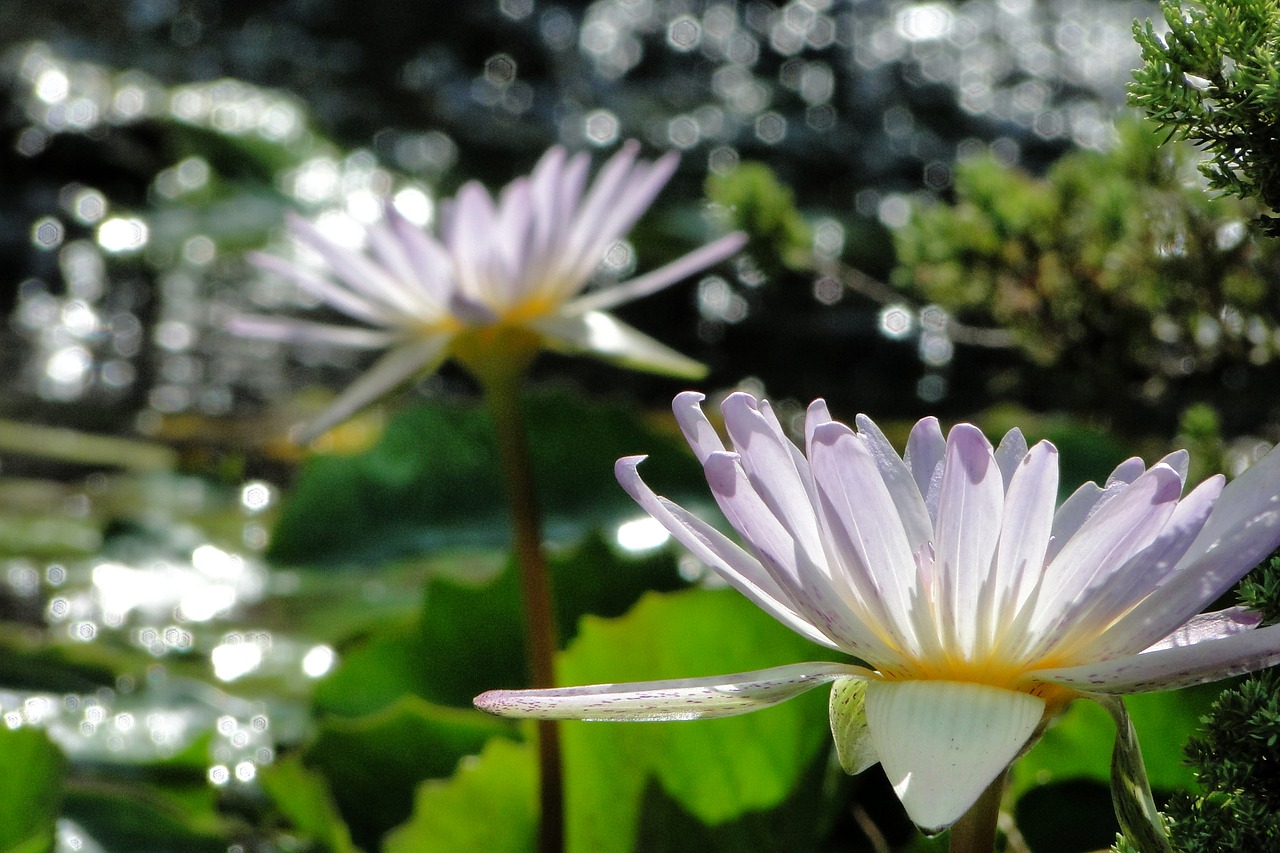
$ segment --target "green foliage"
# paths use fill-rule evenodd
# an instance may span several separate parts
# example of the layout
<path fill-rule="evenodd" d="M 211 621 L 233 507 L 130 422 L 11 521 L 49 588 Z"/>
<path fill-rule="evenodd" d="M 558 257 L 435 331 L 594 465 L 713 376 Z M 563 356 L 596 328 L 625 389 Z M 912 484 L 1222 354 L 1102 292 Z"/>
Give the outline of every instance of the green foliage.
<path fill-rule="evenodd" d="M 1184 853 L 1213 853 L 1224 850 L 1280 850 L 1280 675 L 1273 669 L 1223 692 L 1203 721 L 1205 730 L 1187 745 L 1187 755 L 1206 793 L 1197 799 L 1185 794 L 1176 795 L 1166 809 L 1176 849 Z"/>
<path fill-rule="evenodd" d="M 0 851 L 46 851 L 53 849 L 55 822 L 60 812 L 66 761 L 44 732 L 26 727 L 13 730 L 0 726 Z"/>
<path fill-rule="evenodd" d="M 1175 136 L 1202 144 L 1211 158 L 1200 165 L 1212 188 L 1243 197 L 1258 197 L 1274 210 L 1280 208 L 1280 140 L 1274 130 L 1280 115 L 1280 5 L 1273 0 L 1205 0 L 1192 6 L 1176 0 L 1163 0 L 1160 10 L 1171 31 L 1166 35 L 1158 35 L 1151 21 L 1135 22 L 1134 35 L 1142 49 L 1143 65 L 1136 70 L 1130 92 L 1130 101 Z M 1275 234 L 1278 222 L 1270 220 L 1270 229 Z"/>
<path fill-rule="evenodd" d="M 1238 598 L 1241 605 L 1262 614 L 1264 626 L 1280 623 L 1280 557 L 1274 557 L 1251 572 L 1242 581 L 1237 591 Z"/>
<path fill-rule="evenodd" d="M 438 402 L 406 409 L 393 416 L 376 446 L 352 456 L 315 456 L 308 460 L 274 530 L 269 557 L 275 562 L 320 564 L 367 563 L 443 545 L 503 544 L 507 536 L 507 512 L 491 419 L 479 403 Z M 700 468 L 676 433 L 654 430 L 628 406 L 588 402 L 562 390 L 530 394 L 523 402 L 531 436 L 554 436 L 556 440 L 532 441 L 532 463 L 550 534 L 578 534 L 595 524 L 640 512 L 613 479 L 613 465 L 620 456 L 642 452 L 654 454 L 644 470 L 655 482 L 701 484 Z"/>
<path fill-rule="evenodd" d="M 897 287 L 942 306 L 974 326 L 1004 326 L 1031 360 L 1053 372 L 1056 406 L 1076 404 L 1067 395 L 1080 395 L 1095 406 L 1113 408 L 1118 395 L 1158 402 L 1173 384 L 1246 364 L 1274 363 L 1272 333 L 1280 324 L 1280 298 L 1267 284 L 1280 270 L 1280 249 L 1251 239 L 1247 226 L 1255 207 L 1234 199 L 1212 199 L 1196 187 L 1189 145 L 1161 145 L 1148 126 L 1123 124 L 1117 148 L 1105 153 L 1079 151 L 1061 158 L 1041 180 L 990 158 L 971 159 L 956 165 L 954 202 L 920 208 L 895 236 L 899 260 L 893 279 Z M 1221 391 L 1218 381 L 1205 384 Z"/>
<path fill-rule="evenodd" d="M 531 746 L 503 740 L 489 741 L 480 754 L 463 762 L 451 779 L 426 781 L 418 789 L 412 818 L 387 836 L 383 849 L 387 853 L 526 853 L 533 850 L 537 827 L 537 762 Z"/>
<path fill-rule="evenodd" d="M 565 752 L 570 853 L 627 853 L 636 849 L 643 826 L 659 818 L 644 811 L 653 804 L 653 785 L 698 823 L 710 827 L 726 825 L 753 811 L 775 809 L 788 800 L 815 759 L 826 754 L 830 743 L 825 691 L 819 690 L 755 713 L 725 719 L 658 723 L 566 723 L 561 731 Z M 680 593 L 647 595 L 624 617 L 611 620 L 585 618 L 578 638 L 558 661 L 559 678 L 568 685 L 710 675 L 751 670 L 825 655 L 732 590 L 692 590 Z M 813 795 L 793 804 L 816 830 L 840 805 Z M 804 849 L 767 844 L 760 849 Z M 686 850 L 708 849 L 692 843 Z"/>
<path fill-rule="evenodd" d="M 405 697 L 384 710 L 356 719 L 329 718 L 321 723 L 315 740 L 307 747 L 304 757 L 307 764 L 324 775 L 355 842 L 365 849 L 375 849 L 383 833 L 404 821 L 412 812 L 414 790 L 424 779 L 448 777 L 462 757 L 479 752 L 492 737 L 515 734 L 509 725 L 476 711 L 434 706 L 414 697 Z"/>
<path fill-rule="evenodd" d="M 766 268 L 766 272 L 776 273 L 780 267 L 792 270 L 808 270 L 812 265 L 812 230 L 797 208 L 791 188 L 780 182 L 772 170 L 763 163 L 745 162 L 725 174 L 711 174 L 706 181 L 707 197 L 726 212 L 731 226 L 748 234 L 750 239 L 749 250 Z"/>
<path fill-rule="evenodd" d="M 292 827 L 315 842 L 324 853 L 357 853 L 358 849 L 352 842 L 348 829 L 339 812 L 326 780 L 321 774 L 305 767 L 298 755 L 294 754 L 263 768 L 258 777 L 259 783 L 276 808 Z"/>

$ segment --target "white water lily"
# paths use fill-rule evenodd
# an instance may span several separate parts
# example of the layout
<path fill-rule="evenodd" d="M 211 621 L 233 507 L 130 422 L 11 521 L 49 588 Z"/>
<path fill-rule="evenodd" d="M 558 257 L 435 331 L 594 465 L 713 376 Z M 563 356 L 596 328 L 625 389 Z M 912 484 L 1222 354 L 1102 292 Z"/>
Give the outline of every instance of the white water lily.
<path fill-rule="evenodd" d="M 638 159 L 639 145 L 629 141 L 605 164 L 588 188 L 589 157 L 552 147 L 529 175 L 510 182 L 495 200 L 478 182 L 466 183 L 444 208 L 440 239 L 413 225 L 389 204 L 381 221 L 366 227 L 368 254 L 337 245 L 301 216 L 289 216 L 289 228 L 298 241 L 317 252 L 328 271 L 260 252 L 250 258 L 261 268 L 287 278 L 324 303 L 366 325 L 359 327 L 322 324 L 291 318 L 239 316 L 231 327 L 238 334 L 292 342 L 321 343 L 388 352 L 298 436 L 311 439 L 414 375 L 432 371 L 451 355 L 466 359 L 523 358 L 540 348 L 591 354 L 629 367 L 691 378 L 702 376 L 706 368 L 605 313 L 610 309 L 665 288 L 738 252 L 747 240 L 742 233 L 729 234 L 661 268 L 625 282 L 583 294 L 583 290 L 611 247 L 629 231 L 672 175 L 679 159 L 671 152 L 652 163 Z"/>
<path fill-rule="evenodd" d="M 734 393 L 721 406 L 733 451 L 728 450 L 701 410 L 702 395 L 688 392 L 676 397 L 674 411 L 724 515 L 750 548 L 746 551 L 707 523 L 651 490 L 636 473 L 641 457 L 622 458 L 615 469 L 623 488 L 684 546 L 777 620 L 818 644 L 846 653 L 866 665 L 815 662 L 720 677 L 523 691 L 491 691 L 475 699 L 478 708 L 505 716 L 597 720 L 678 720 L 733 715 L 769 706 L 831 681 L 831 723 L 842 764 L 852 774 L 880 762 L 913 821 L 931 832 L 954 824 L 1065 705 L 1079 696 L 1096 698 L 1116 714 L 1127 755 L 1145 787 L 1138 754 L 1115 694 L 1177 688 L 1251 671 L 1280 662 L 1280 626 L 1259 627 L 1259 617 L 1238 608 L 1200 613 L 1280 543 L 1280 451 L 1272 452 L 1227 486 L 1219 474 L 1182 496 L 1189 456 L 1180 450 L 1148 468 L 1136 457 L 1121 464 L 1102 487 L 1088 482 L 1057 507 L 1058 451 L 1046 441 L 1029 448 L 1015 429 L 995 449 L 975 426 L 960 423 L 945 436 L 933 417 L 916 423 L 901 458 L 871 420 L 859 416 L 855 430 L 831 419 L 821 400 L 808 408 L 803 452 L 787 439 L 768 403 Z"/>

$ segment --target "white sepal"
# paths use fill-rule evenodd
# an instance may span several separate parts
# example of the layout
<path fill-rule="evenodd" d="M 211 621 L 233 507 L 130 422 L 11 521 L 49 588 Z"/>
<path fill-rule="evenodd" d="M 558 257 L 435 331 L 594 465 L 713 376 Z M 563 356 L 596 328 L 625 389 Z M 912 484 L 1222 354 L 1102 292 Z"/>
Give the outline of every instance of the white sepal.
<path fill-rule="evenodd" d="M 912 821 L 926 831 L 938 831 L 956 822 L 1016 756 L 1039 725 L 1046 705 L 1041 699 L 1028 694 L 971 682 L 928 681 L 872 682 L 867 685 L 866 710 L 872 744 L 890 781 Z"/>

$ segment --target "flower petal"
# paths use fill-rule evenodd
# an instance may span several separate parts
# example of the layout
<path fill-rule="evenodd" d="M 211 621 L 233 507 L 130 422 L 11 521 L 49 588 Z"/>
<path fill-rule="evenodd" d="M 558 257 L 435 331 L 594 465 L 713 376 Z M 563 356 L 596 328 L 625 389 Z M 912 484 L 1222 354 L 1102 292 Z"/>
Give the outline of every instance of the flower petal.
<path fill-rule="evenodd" d="M 293 439 L 300 444 L 308 443 L 374 400 L 420 371 L 434 370 L 444 358 L 450 338 L 442 335 L 414 339 L 387 352 L 373 366 L 342 392 L 334 402 L 318 417 L 296 430 Z"/>
<path fill-rule="evenodd" d="M 936 418 L 928 417 L 916 423 L 909 436 L 904 456 L 904 462 L 911 471 L 931 518 L 936 521 L 938 497 L 946 451 L 946 442 Z"/>
<path fill-rule="evenodd" d="M 629 368 L 665 375 L 690 379 L 700 379 L 708 373 L 706 366 L 681 354 L 620 321 L 611 315 L 601 312 L 589 312 L 581 315 L 569 316 L 557 314 L 542 317 L 529 324 L 531 328 L 542 333 L 549 348 L 572 354 L 587 353 Z"/>
<path fill-rule="evenodd" d="M 880 761 L 871 738 L 865 708 L 867 680 L 850 677 L 835 679 L 830 693 L 829 710 L 830 724 L 839 762 L 843 770 L 850 775 L 858 774 Z"/>
<path fill-rule="evenodd" d="M 397 311 L 380 300 L 370 298 L 330 279 L 309 268 L 277 256 L 260 252 L 252 252 L 246 257 L 255 267 L 289 280 L 313 296 L 320 299 L 330 306 L 355 319 L 375 325 L 384 326 L 394 326 L 398 316 Z"/>
<path fill-rule="evenodd" d="M 814 662 L 788 665 L 732 675 L 624 684 L 606 684 L 577 687 L 525 690 L 493 690 L 476 697 L 474 703 L 477 708 L 499 716 L 544 719 L 659 721 L 704 719 L 737 715 L 770 707 L 825 683 L 848 677 L 870 677 L 874 674 L 862 667 L 828 662 Z"/>
<path fill-rule="evenodd" d="M 933 523 L 910 469 L 897 453 L 885 435 L 871 419 L 863 415 L 858 415 L 855 421 L 859 435 L 875 462 L 896 508 L 910 548 L 913 553 L 932 539 Z"/>
<path fill-rule="evenodd" d="M 1184 625 L 1144 651 L 1148 653 L 1168 648 L 1178 648 L 1227 637 L 1257 628 L 1261 621 L 1261 614 L 1238 606 L 1210 613 L 1198 614 Z"/>
<path fill-rule="evenodd" d="M 1191 563 L 1216 546 L 1219 539 L 1270 509 L 1280 508 L 1280 447 L 1276 447 L 1229 483 L 1223 491 L 1201 533 L 1188 551 L 1182 562 Z"/>
<path fill-rule="evenodd" d="M 1045 707 L 1044 701 L 1032 695 L 970 682 L 926 681 L 871 682 L 867 684 L 866 711 L 874 747 L 889 779 L 912 820 L 926 831 L 937 831 L 957 821 L 1016 756 L 1039 726 Z"/>
<path fill-rule="evenodd" d="M 687 441 L 700 463 L 704 462 L 711 453 L 725 451 L 725 447 L 720 437 L 703 412 L 700 403 L 705 399 L 705 395 L 692 391 L 678 393 L 672 404 L 673 413 Z"/>
<path fill-rule="evenodd" d="M 1001 623 L 1022 607 L 1034 588 L 1044 567 L 1053 522 L 1059 477 L 1058 452 L 1052 444 L 1043 440 L 1023 454 L 1014 471 L 1008 475 L 1001 531 L 992 584 L 993 605 L 987 625 L 983 626 L 992 639 L 1009 625 Z"/>
<path fill-rule="evenodd" d="M 596 310 L 608 310 L 660 291 L 735 254 L 745 246 L 748 237 L 741 232 L 733 232 L 699 248 L 653 271 L 614 286 L 601 289 L 575 299 L 565 305 L 563 309 L 565 313 L 580 313 Z"/>
<path fill-rule="evenodd" d="M 360 349 L 380 349 L 392 344 L 398 337 L 394 332 L 360 327 L 331 325 L 312 322 L 301 319 L 242 314 L 231 317 L 227 324 L 227 331 L 237 335 L 281 342 L 300 344 L 327 344 Z"/>
<path fill-rule="evenodd" d="M 625 491 L 698 559 L 715 571 L 737 590 L 780 622 L 810 640 L 832 648 L 839 648 L 837 643 L 808 622 L 799 613 L 790 593 L 779 585 L 757 560 L 718 531 L 677 505 L 655 494 L 639 476 L 637 466 L 645 457 L 633 456 L 619 459 L 615 466 L 615 476 Z"/>
<path fill-rule="evenodd" d="M 1007 432 L 1000 442 L 995 451 L 994 455 L 996 462 L 1002 473 L 1006 490 L 1008 489 L 1013 475 L 1019 464 L 1028 452 L 1028 446 L 1025 438 L 1020 429 L 1015 427 Z"/>
<path fill-rule="evenodd" d="M 1124 693 L 1169 690 L 1217 680 L 1262 669 L 1280 663 L 1280 625 L 1272 625 L 1184 646 L 1176 646 L 1079 666 L 1035 671 L 1031 675 L 1034 680 L 1065 685 L 1095 693 Z"/>
<path fill-rule="evenodd" d="M 1004 501 L 1003 477 L 995 462 L 991 445 L 977 428 L 968 424 L 957 424 L 948 434 L 946 459 L 939 494 L 934 541 L 936 551 L 934 567 L 936 590 L 934 603 L 939 635 L 945 643 L 957 644 L 956 652 L 963 657 L 972 657 L 978 634 L 977 615 L 983 609 L 983 598 L 991 595 L 990 571 L 1000 535 Z"/>

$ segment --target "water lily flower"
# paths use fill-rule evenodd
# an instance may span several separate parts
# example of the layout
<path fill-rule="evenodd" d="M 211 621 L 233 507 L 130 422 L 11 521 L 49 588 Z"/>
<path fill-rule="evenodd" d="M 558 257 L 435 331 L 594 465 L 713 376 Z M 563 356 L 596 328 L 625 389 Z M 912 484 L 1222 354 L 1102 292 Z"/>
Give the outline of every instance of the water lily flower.
<path fill-rule="evenodd" d="M 1070 701 L 1084 696 L 1118 707 L 1117 694 L 1179 688 L 1280 663 L 1280 625 L 1259 628 L 1259 616 L 1238 608 L 1200 612 L 1280 544 L 1280 451 L 1273 451 L 1226 486 L 1218 474 L 1182 496 L 1189 455 L 1179 450 L 1149 467 L 1135 457 L 1118 466 L 1104 485 L 1084 484 L 1058 507 L 1058 451 L 1047 441 L 1032 446 L 1014 429 L 994 448 L 975 426 L 959 423 L 945 437 L 934 417 L 916 423 L 901 457 L 871 420 L 858 416 L 855 430 L 831 418 L 822 400 L 808 407 L 803 452 L 788 439 L 768 403 L 741 393 L 729 396 L 721 407 L 732 450 L 727 448 L 700 408 L 701 395 L 686 391 L 673 402 L 679 424 L 702 465 L 715 500 L 748 548 L 647 487 L 636 470 L 643 456 L 620 459 L 615 470 L 622 487 L 685 547 L 777 620 L 810 640 L 858 659 L 852 663 L 814 662 L 725 676 L 526 691 L 492 691 L 476 698 L 477 707 L 504 716 L 598 720 L 679 720 L 733 715 L 764 708 L 831 681 L 831 722 L 841 763 L 852 774 L 880 762 L 913 822 L 930 832 L 954 824 Z"/>
<path fill-rule="evenodd" d="M 282 276 L 364 326 L 329 325 L 296 319 L 251 315 L 234 318 L 232 330 L 245 335 L 292 342 L 329 344 L 387 352 L 298 437 L 304 441 L 314 437 L 414 375 L 433 371 L 449 356 L 478 359 L 526 358 L 541 348 L 591 354 L 629 367 L 691 378 L 703 375 L 706 368 L 605 313 L 610 309 L 660 290 L 741 250 L 747 239 L 741 232 L 726 235 L 660 268 L 625 282 L 586 293 L 582 292 L 611 247 L 630 230 L 674 172 L 679 158 L 670 152 L 652 163 L 638 159 L 639 144 L 627 141 L 587 187 L 589 159 L 585 152 L 570 156 L 561 146 L 548 149 L 530 175 L 513 180 L 495 200 L 478 182 L 466 183 L 443 209 L 440 238 L 421 230 L 388 203 L 383 220 L 366 227 L 367 254 L 335 243 L 304 218 L 292 214 L 287 222 L 294 237 L 321 257 L 328 271 L 262 252 L 250 257 L 261 268 Z"/>

